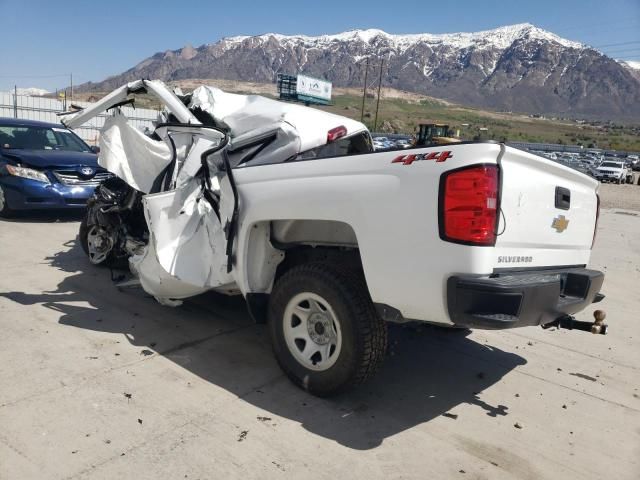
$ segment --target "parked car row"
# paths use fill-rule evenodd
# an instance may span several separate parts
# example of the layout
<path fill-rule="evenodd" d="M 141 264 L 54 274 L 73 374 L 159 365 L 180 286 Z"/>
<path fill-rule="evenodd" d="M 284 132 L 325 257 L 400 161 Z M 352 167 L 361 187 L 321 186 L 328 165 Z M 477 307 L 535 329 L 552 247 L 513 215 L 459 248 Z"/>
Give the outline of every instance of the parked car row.
<path fill-rule="evenodd" d="M 390 139 L 387 137 L 381 136 L 373 137 L 373 146 L 375 151 L 386 150 L 402 149 L 411 148 L 413 145 L 411 139 L 412 138 L 408 136 L 399 138 Z"/>
<path fill-rule="evenodd" d="M 532 152 L 581 172 L 601 182 L 608 182 L 620 184 L 625 183 L 633 183 L 634 179 L 633 170 L 640 170 L 640 162 L 637 156 L 631 156 L 623 158 L 599 155 L 595 153 L 577 154 L 568 153 L 532 151 Z"/>

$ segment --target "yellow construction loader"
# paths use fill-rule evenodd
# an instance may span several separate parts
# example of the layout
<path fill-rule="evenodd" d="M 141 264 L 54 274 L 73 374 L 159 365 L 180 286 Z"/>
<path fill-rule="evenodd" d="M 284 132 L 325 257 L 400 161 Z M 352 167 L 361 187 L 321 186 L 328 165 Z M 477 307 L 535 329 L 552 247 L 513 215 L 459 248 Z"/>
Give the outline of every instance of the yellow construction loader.
<path fill-rule="evenodd" d="M 420 123 L 416 129 L 416 136 L 414 146 L 418 147 L 429 146 L 445 145 L 449 144 L 460 143 L 461 141 L 449 127 L 450 125 L 433 123 Z"/>

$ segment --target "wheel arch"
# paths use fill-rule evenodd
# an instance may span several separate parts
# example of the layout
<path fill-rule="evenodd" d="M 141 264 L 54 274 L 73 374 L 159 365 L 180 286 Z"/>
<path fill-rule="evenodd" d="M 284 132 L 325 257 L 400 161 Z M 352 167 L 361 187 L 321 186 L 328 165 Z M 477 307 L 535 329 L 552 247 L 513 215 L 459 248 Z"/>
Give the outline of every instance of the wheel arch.
<path fill-rule="evenodd" d="M 241 283 L 250 314 L 257 323 L 265 323 L 269 297 L 274 284 L 286 272 L 297 265 L 310 262 L 341 263 L 356 272 L 362 272 L 362 262 L 356 234 L 352 226 L 345 222 L 328 220 L 287 219 L 283 220 L 268 220 L 255 223 L 247 228 L 244 242 Z"/>

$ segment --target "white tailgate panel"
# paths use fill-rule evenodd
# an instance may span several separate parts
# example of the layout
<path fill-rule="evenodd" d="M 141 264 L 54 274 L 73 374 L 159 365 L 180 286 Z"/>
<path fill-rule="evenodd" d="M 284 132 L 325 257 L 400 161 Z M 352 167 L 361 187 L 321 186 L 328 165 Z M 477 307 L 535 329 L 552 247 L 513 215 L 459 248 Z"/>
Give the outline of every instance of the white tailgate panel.
<path fill-rule="evenodd" d="M 533 257 L 522 262 L 499 262 L 502 263 L 513 263 L 517 265 L 496 265 L 497 267 L 524 266 L 551 266 L 584 264 L 588 261 L 595 227 L 597 203 L 596 190 L 597 182 L 583 174 L 541 157 L 508 148 L 501 162 L 502 172 L 502 191 L 501 206 L 503 214 L 498 231 L 500 234 L 496 243 L 496 256 L 520 256 Z M 555 203 L 556 186 L 570 190 L 570 210 L 556 208 Z"/>

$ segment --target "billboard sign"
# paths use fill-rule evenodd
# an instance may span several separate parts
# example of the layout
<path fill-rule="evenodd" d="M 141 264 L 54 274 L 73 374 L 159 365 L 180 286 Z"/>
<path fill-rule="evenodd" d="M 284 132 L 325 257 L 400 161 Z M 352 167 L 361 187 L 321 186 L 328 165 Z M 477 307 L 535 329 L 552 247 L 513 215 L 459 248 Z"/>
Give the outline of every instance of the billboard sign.
<path fill-rule="evenodd" d="M 326 101 L 327 102 L 331 100 L 332 84 L 329 82 L 302 75 L 297 75 L 297 84 L 296 88 L 298 97 L 309 97 Z"/>

